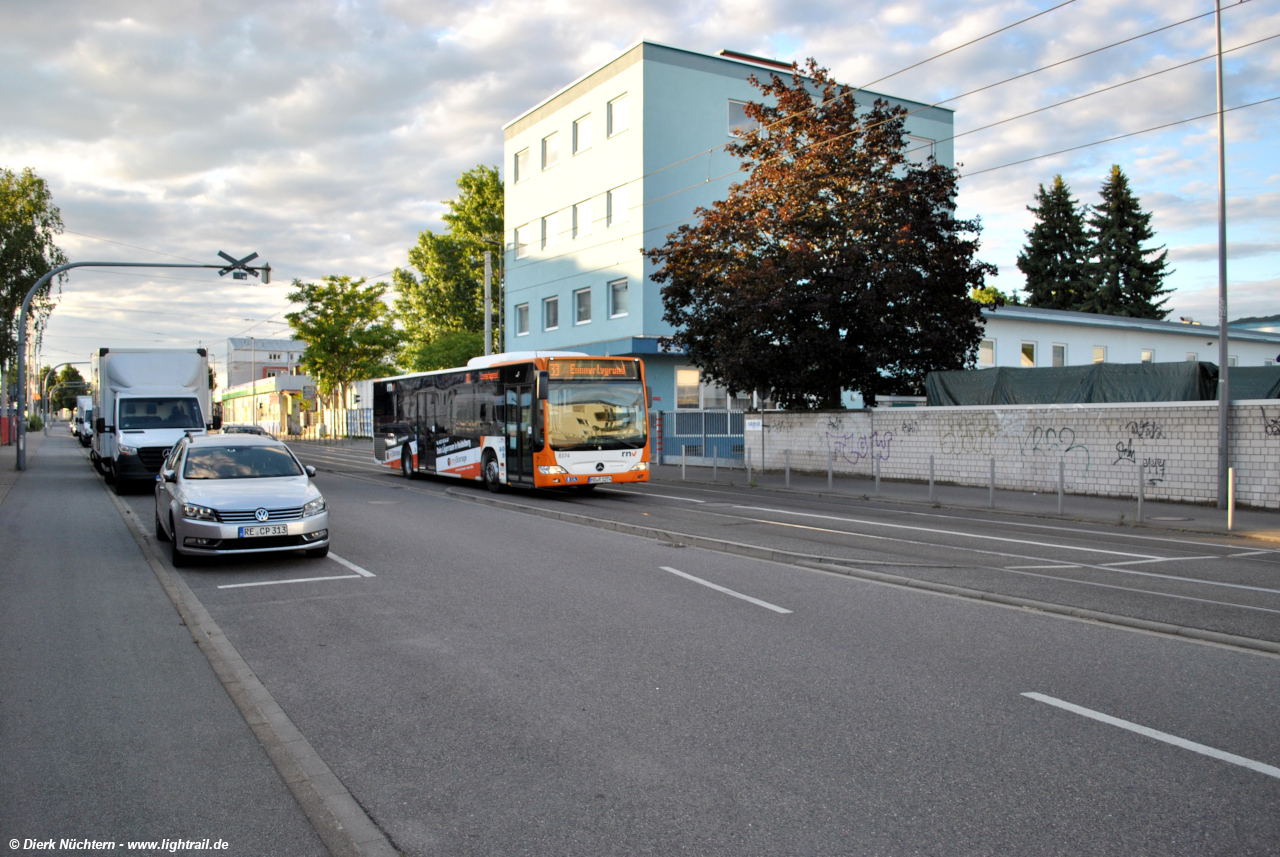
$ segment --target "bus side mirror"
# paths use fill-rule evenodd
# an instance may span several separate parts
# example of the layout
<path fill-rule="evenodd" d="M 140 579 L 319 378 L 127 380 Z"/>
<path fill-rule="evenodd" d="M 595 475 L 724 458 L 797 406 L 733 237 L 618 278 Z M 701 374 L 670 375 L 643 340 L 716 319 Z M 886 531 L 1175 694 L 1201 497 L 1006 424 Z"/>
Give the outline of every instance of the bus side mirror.
<path fill-rule="evenodd" d="M 223 420 L 221 416 L 214 416 L 212 420 L 211 426 L 213 431 L 217 431 L 221 429 Z"/>
<path fill-rule="evenodd" d="M 548 400 L 549 374 L 545 371 L 538 371 L 536 382 L 537 399 L 543 401 Z"/>
<path fill-rule="evenodd" d="M 652 404 L 653 400 L 651 387 L 647 385 L 645 386 L 646 398 L 646 410 L 652 410 Z"/>

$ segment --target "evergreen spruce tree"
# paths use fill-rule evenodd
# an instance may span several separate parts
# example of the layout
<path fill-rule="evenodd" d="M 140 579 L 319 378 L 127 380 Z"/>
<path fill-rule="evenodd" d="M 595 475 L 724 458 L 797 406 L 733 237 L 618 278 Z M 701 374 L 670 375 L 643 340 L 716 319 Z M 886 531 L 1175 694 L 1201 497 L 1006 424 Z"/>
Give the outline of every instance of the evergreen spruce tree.
<path fill-rule="evenodd" d="M 1026 277 L 1027 302 L 1028 306 L 1066 310 L 1081 310 L 1092 303 L 1092 286 L 1087 269 L 1089 242 L 1085 227 L 1085 211 L 1078 207 L 1061 175 L 1056 175 L 1048 191 L 1042 183 L 1035 197 L 1035 205 L 1027 207 L 1039 221 L 1027 233 L 1027 243 L 1017 259 L 1017 266 Z"/>
<path fill-rule="evenodd" d="M 1133 194 L 1126 176 L 1118 165 L 1114 165 L 1101 190 L 1102 200 L 1088 220 L 1089 234 L 1092 244 L 1089 271 L 1094 290 L 1092 303 L 1081 308 L 1091 312 L 1137 318 L 1164 319 L 1171 311 L 1163 308 L 1168 299 L 1160 297 L 1173 291 L 1164 287 L 1164 280 L 1172 271 L 1166 268 L 1167 252 L 1161 248 L 1144 248 L 1143 244 L 1155 235 L 1150 225 L 1152 213 L 1142 211 L 1137 197 Z"/>

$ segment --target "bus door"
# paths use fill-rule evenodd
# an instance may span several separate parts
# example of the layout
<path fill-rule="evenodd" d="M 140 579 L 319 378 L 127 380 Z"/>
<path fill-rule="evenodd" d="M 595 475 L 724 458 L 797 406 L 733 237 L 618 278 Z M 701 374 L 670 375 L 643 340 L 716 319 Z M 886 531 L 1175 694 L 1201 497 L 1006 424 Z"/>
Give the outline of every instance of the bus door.
<path fill-rule="evenodd" d="M 517 482 L 533 484 L 533 446 L 534 438 L 532 384 L 520 384 L 506 386 L 505 415 L 505 432 L 507 445 L 506 458 L 507 478 L 512 484 Z"/>
<path fill-rule="evenodd" d="M 418 450 L 419 460 L 419 469 L 431 472 L 436 472 L 436 442 L 441 416 L 439 412 L 438 394 L 434 391 L 426 391 L 418 394 L 422 399 L 423 404 L 422 413 L 423 432 L 419 436 Z"/>

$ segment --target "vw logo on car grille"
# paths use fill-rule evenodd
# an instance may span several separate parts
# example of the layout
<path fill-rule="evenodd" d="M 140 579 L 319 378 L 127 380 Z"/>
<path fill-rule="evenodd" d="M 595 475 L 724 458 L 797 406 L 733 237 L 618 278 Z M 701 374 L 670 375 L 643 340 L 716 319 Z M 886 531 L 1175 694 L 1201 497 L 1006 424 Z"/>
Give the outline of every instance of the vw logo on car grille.
<path fill-rule="evenodd" d="M 596 465 L 595 469 L 599 472 L 603 471 L 605 468 L 604 462 L 600 462 Z"/>
<path fill-rule="evenodd" d="M 259 508 L 254 512 L 255 519 L 260 522 L 266 522 L 269 518 L 269 512 L 264 508 Z"/>

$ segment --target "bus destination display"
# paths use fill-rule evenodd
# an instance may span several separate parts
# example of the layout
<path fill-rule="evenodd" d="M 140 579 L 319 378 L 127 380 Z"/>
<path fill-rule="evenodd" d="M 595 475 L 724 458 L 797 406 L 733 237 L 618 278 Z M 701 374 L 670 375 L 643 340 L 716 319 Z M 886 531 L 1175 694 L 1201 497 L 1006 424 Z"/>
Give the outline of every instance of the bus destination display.
<path fill-rule="evenodd" d="M 551 379 L 570 380 L 625 379 L 635 380 L 639 378 L 638 362 L 632 360 L 557 359 L 550 361 L 548 368 Z"/>

